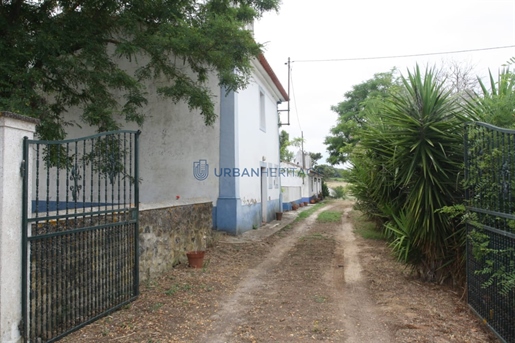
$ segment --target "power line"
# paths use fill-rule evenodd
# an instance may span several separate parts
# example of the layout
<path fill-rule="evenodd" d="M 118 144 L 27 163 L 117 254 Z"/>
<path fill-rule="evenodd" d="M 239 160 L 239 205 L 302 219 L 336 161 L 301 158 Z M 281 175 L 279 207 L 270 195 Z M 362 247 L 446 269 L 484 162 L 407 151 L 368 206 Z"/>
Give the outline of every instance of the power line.
<path fill-rule="evenodd" d="M 298 122 L 300 131 L 302 132 L 302 130 L 299 117 L 296 100 L 294 88 L 293 83 L 293 74 L 291 71 L 290 76 L 291 87 L 293 98 L 296 115 Z"/>
<path fill-rule="evenodd" d="M 337 59 L 327 59 L 305 60 L 297 60 L 291 62 L 302 62 L 306 63 L 311 62 L 332 62 L 347 61 L 370 60 L 387 59 L 400 58 L 415 57 L 436 55 L 451 54 L 482 51 L 503 49 L 510 48 L 514 48 L 515 45 L 509 45 L 511 46 L 506 46 L 483 48 L 451 51 L 443 52 L 423 53 L 419 54 L 401 55 L 388 56 L 368 57 L 345 58 Z"/>

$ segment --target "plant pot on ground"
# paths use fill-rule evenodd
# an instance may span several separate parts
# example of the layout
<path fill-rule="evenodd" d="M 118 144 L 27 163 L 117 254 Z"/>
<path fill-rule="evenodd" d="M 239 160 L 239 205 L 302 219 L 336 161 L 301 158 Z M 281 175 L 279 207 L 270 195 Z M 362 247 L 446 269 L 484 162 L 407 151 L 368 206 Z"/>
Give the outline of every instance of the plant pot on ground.
<path fill-rule="evenodd" d="M 203 250 L 200 250 L 196 251 L 191 251 L 186 253 L 188 260 L 189 266 L 192 268 L 202 268 L 203 266 L 203 260 L 205 255 L 205 251 Z"/>
<path fill-rule="evenodd" d="M 283 212 L 276 212 L 276 220 L 281 221 L 279 220 L 283 220 L 282 219 Z"/>

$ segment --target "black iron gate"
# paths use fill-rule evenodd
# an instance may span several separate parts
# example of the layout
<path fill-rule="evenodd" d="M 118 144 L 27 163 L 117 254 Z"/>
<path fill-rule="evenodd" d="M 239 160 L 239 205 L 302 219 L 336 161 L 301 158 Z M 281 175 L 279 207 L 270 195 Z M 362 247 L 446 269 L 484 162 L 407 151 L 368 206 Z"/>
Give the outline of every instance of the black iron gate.
<path fill-rule="evenodd" d="M 467 246 L 467 280 L 468 304 L 503 341 L 511 343 L 515 342 L 515 131 L 498 128 L 484 123 L 467 124 L 465 140 L 465 170 L 467 207 L 469 211 Z"/>
<path fill-rule="evenodd" d="M 22 171 L 24 179 L 23 194 L 22 316 L 23 320 L 21 330 L 26 342 L 52 342 L 124 305 L 135 299 L 138 294 L 139 277 L 138 272 L 138 145 L 139 131 L 115 131 L 78 139 L 59 141 L 25 140 Z"/>

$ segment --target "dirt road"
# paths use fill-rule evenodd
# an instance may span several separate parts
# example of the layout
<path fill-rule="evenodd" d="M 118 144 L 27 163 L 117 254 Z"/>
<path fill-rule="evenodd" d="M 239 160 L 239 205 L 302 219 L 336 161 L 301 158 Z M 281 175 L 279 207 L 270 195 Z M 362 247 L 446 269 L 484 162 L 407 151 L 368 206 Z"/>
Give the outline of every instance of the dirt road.
<path fill-rule="evenodd" d="M 494 338 L 486 331 L 454 292 L 438 286 L 420 283 L 410 278 L 405 269 L 392 259 L 384 241 L 369 241 L 355 235 L 348 215 L 352 203 L 339 201 L 322 208 L 305 220 L 290 225 L 270 235 L 256 232 L 253 239 L 223 237 L 207 252 L 210 257 L 205 270 L 193 270 L 181 265 L 162 278 L 143 286 L 140 298 L 128 308 L 119 311 L 65 338 L 65 342 L 285 342 L 495 342 Z M 320 222 L 316 220 L 318 214 L 326 210 L 343 212 L 342 220 L 335 222 Z"/>
<path fill-rule="evenodd" d="M 351 226 L 345 215 L 341 225 L 316 223 L 316 216 L 321 212 L 333 208 L 322 208 L 299 225 L 295 226 L 287 236 L 277 242 L 265 256 L 262 262 L 248 272 L 233 294 L 226 299 L 220 311 L 215 314 L 209 330 L 198 341 L 208 343 L 239 342 L 243 340 L 271 342 L 281 342 L 320 339 L 342 342 L 390 342 L 389 332 L 381 323 L 366 289 L 362 287 L 361 268 Z M 345 209 L 347 213 L 350 209 L 349 204 Z"/>

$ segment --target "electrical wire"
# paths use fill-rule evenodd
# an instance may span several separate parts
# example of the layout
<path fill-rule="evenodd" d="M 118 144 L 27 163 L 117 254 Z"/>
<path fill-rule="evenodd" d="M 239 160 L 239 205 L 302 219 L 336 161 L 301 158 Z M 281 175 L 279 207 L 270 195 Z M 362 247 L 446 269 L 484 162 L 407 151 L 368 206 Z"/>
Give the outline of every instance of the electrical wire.
<path fill-rule="evenodd" d="M 304 60 L 296 60 L 291 62 L 307 63 L 318 62 L 331 62 L 348 61 L 371 60 L 387 59 L 400 58 L 417 57 L 424 56 L 441 55 L 446 54 L 455 54 L 459 53 L 472 52 L 503 49 L 512 48 L 514 49 L 515 45 L 511 45 L 509 46 L 505 46 L 485 48 L 472 49 L 464 50 L 460 50 L 443 52 L 423 53 L 419 54 L 399 55 L 389 56 L 367 57 L 346 58 L 334 59 L 326 59 Z"/>
<path fill-rule="evenodd" d="M 302 132 L 302 130 L 299 117 L 296 100 L 294 88 L 293 83 L 293 73 L 291 68 L 290 77 L 291 89 L 292 93 L 295 110 L 298 123 L 300 131 Z"/>

